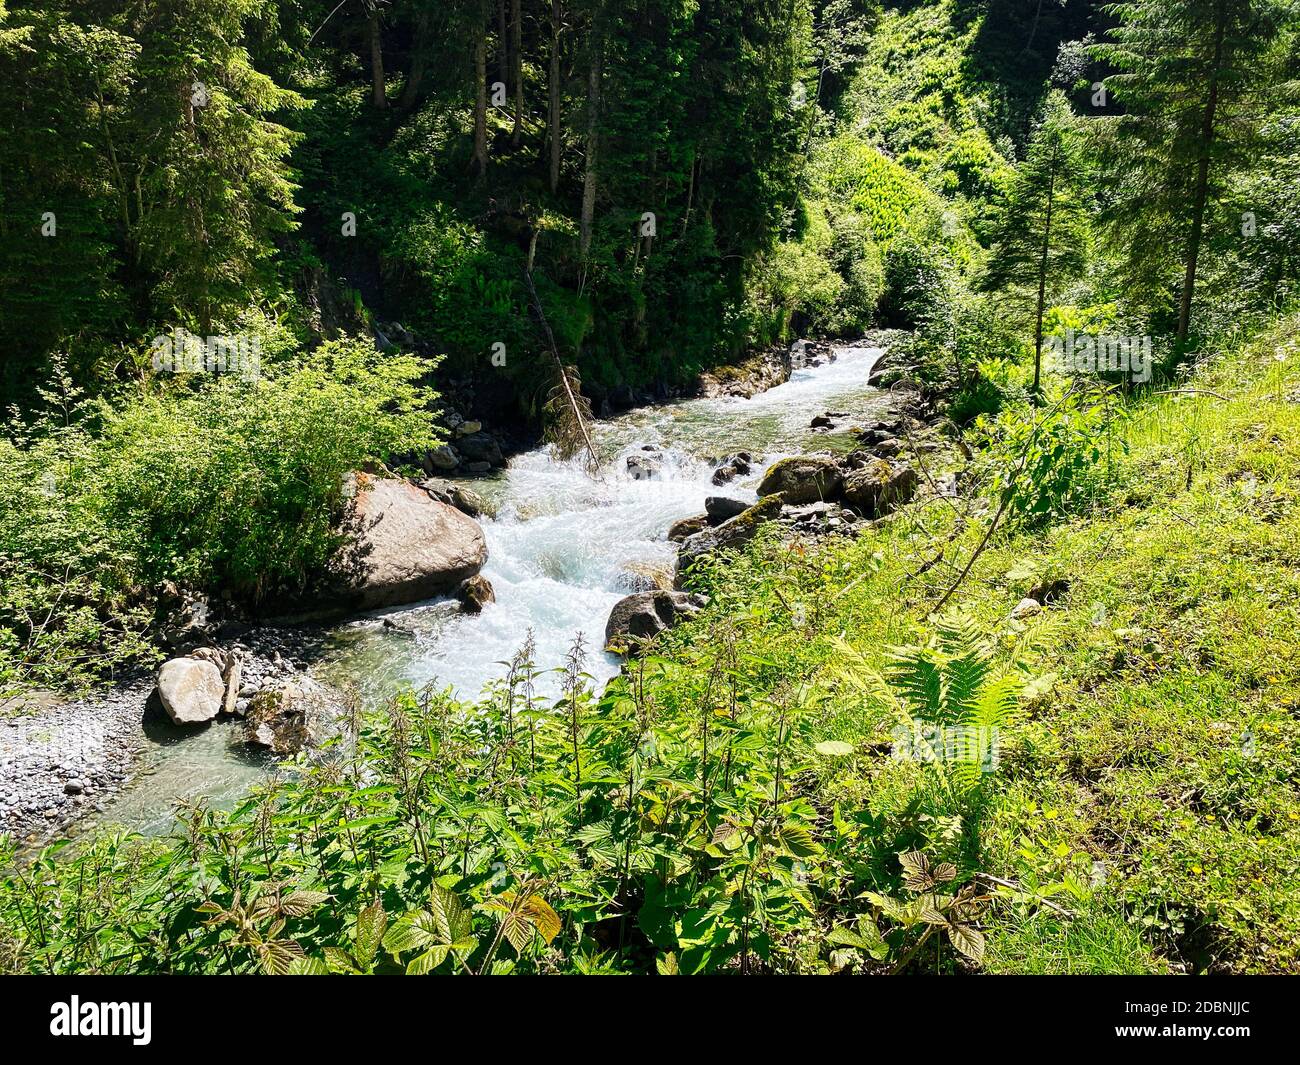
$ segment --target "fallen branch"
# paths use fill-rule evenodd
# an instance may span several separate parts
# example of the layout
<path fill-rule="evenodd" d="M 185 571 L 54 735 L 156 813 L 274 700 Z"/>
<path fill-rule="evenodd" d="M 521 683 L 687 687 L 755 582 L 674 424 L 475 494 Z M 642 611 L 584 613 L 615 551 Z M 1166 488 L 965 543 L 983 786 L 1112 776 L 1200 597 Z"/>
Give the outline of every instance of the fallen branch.
<path fill-rule="evenodd" d="M 1152 393 L 1154 395 L 1191 394 L 1203 395 L 1207 395 L 1224 402 L 1229 402 L 1228 398 L 1209 390 L 1188 388 L 1182 389 L 1159 390 Z"/>
<path fill-rule="evenodd" d="M 1072 386 L 1046 414 L 1042 420 L 1036 423 L 1017 460 L 1016 467 L 1003 492 L 999 507 L 979 544 L 958 576 L 931 612 L 933 614 L 940 611 L 959 587 L 972 568 L 975 562 L 985 549 L 1005 512 L 1013 495 L 1019 477 L 1027 461 L 1028 454 L 1042 427 L 1074 391 Z"/>
<path fill-rule="evenodd" d="M 991 884 L 1009 889 L 1021 894 L 1029 894 L 1022 886 L 1012 881 L 1005 880 L 979 871 L 976 876 Z M 1043 906 L 1064 917 L 1072 918 L 1076 915 L 1071 911 L 1045 898 L 1035 895 L 1034 898 Z"/>
<path fill-rule="evenodd" d="M 601 465 L 587 426 L 584 414 L 571 386 L 568 373 L 561 358 L 552 331 L 546 318 L 534 284 L 531 269 L 525 271 L 525 277 L 533 308 L 543 329 L 550 351 L 555 361 L 558 374 L 572 412 L 590 458 L 593 471 L 599 474 Z"/>

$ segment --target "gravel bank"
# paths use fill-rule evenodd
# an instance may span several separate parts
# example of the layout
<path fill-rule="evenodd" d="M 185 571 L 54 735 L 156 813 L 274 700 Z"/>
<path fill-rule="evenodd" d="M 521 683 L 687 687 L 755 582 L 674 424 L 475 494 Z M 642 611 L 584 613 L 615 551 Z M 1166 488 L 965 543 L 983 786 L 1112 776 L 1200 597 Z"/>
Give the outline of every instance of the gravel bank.
<path fill-rule="evenodd" d="M 21 847 L 39 846 L 65 833 L 69 826 L 90 815 L 103 812 L 113 796 L 131 785 L 145 754 L 154 744 L 147 726 L 161 712 L 152 698 L 156 685 L 156 672 L 150 671 L 117 686 L 70 701 L 42 691 L 0 702 L 0 835 L 10 835 Z M 255 687 L 307 668 L 324 635 L 318 631 L 263 628 L 248 632 L 220 646 L 241 651 L 246 684 Z"/>

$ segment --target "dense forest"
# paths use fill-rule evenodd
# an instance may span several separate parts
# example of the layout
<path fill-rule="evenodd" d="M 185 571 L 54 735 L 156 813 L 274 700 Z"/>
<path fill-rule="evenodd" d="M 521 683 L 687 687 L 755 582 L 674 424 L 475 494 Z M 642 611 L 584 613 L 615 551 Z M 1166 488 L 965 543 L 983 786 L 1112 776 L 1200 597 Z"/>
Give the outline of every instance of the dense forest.
<path fill-rule="evenodd" d="M 826 412 L 814 445 L 708 452 L 714 479 L 752 495 L 681 530 L 676 573 L 619 591 L 671 597 L 676 616 L 622 645 L 622 672 L 598 682 L 586 672 L 608 612 L 556 637 L 569 654 L 545 661 L 530 633 L 482 693 L 415 685 L 349 701 L 339 734 L 231 803 L 185 802 L 175 836 L 48 832 L 0 834 L 0 970 L 17 972 L 1036 973 L 1300 972 L 1300 661 L 1294 650 L 1300 564 L 1300 9 L 1286 0 L 0 0 L 0 716 L 18 720 L 150 677 L 164 658 L 205 644 L 234 705 L 228 635 L 336 604 L 354 612 L 399 600 L 335 595 L 350 559 L 353 494 L 404 483 L 497 530 L 492 501 L 531 455 L 592 479 L 664 479 L 663 456 L 606 446 L 606 424 L 720 389 L 732 397 L 765 365 L 787 380 L 805 355 L 879 344 L 877 425 L 836 437 L 861 411 Z M 474 614 L 515 608 L 473 575 L 455 591 Z M 230 624 L 189 640 L 176 619 L 199 598 Z M 0 772 L 0 813 L 44 815 Z M 953 734 L 997 737 L 998 757 L 951 750 Z M 898 723 L 922 735 L 926 755 L 899 754 Z M 530 509 L 510 511 L 526 540 Z"/>

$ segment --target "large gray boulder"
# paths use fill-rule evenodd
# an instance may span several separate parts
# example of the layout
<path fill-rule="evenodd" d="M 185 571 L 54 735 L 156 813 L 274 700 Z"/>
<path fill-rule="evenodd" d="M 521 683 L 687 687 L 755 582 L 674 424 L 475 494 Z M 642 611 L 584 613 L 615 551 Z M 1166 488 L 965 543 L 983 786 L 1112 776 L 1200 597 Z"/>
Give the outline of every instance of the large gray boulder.
<path fill-rule="evenodd" d="M 356 541 L 346 563 L 350 585 L 357 607 L 368 609 L 409 603 L 453 592 L 461 583 L 479 572 L 488 559 L 485 536 L 478 523 L 458 509 L 431 498 L 427 492 L 404 480 L 357 475 L 352 517 Z"/>
<path fill-rule="evenodd" d="M 781 496 L 766 496 L 740 514 L 715 527 L 707 528 L 686 538 L 679 549 L 676 586 L 680 588 L 687 570 L 701 558 L 713 555 L 724 550 L 737 550 L 753 539 L 761 525 L 780 516 L 782 504 Z"/>
<path fill-rule="evenodd" d="M 198 658 L 177 658 L 165 662 L 160 670 L 158 680 L 158 695 L 163 708 L 173 722 L 180 725 L 205 723 L 217 717 L 222 709 L 226 688 L 221 669 L 211 661 Z"/>
<path fill-rule="evenodd" d="M 893 465 L 884 459 L 873 459 L 861 468 L 849 471 L 844 480 L 843 495 L 845 502 L 853 506 L 866 517 L 873 518 L 886 515 L 912 499 L 915 494 L 918 483 L 917 473 L 909 467 Z"/>
<path fill-rule="evenodd" d="M 615 604 L 607 623 L 605 641 L 607 649 L 620 653 L 633 653 L 641 642 L 658 634 L 682 620 L 697 613 L 708 602 L 705 597 L 677 591 L 656 590 L 635 593 L 626 597 Z"/>
<path fill-rule="evenodd" d="M 758 488 L 759 496 L 780 495 L 785 503 L 796 505 L 837 498 L 842 484 L 842 473 L 835 461 L 828 457 L 811 455 L 788 458 L 777 462 L 767 470 Z"/>
<path fill-rule="evenodd" d="M 246 725 L 249 742 L 269 749 L 277 755 L 288 756 L 304 750 L 315 750 L 342 733 L 347 714 L 346 702 L 339 693 L 306 676 L 297 676 L 279 685 L 265 688 L 253 697 L 248 709 Z"/>

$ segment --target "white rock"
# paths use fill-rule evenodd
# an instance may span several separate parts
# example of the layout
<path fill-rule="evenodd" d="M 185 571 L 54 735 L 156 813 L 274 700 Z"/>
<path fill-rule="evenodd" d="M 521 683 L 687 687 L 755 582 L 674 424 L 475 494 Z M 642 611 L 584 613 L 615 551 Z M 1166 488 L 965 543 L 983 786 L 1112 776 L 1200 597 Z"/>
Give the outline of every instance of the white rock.
<path fill-rule="evenodd" d="M 1034 616 L 1041 612 L 1043 608 L 1039 602 L 1031 598 L 1025 598 L 1013 609 L 1010 615 L 1011 619 L 1022 619 Z"/>
<path fill-rule="evenodd" d="M 168 661 L 160 669 L 158 681 L 158 693 L 164 709 L 173 722 L 180 724 L 204 723 L 215 718 L 222 708 L 225 686 L 220 669 L 210 661 L 193 658 L 181 658 Z"/>

